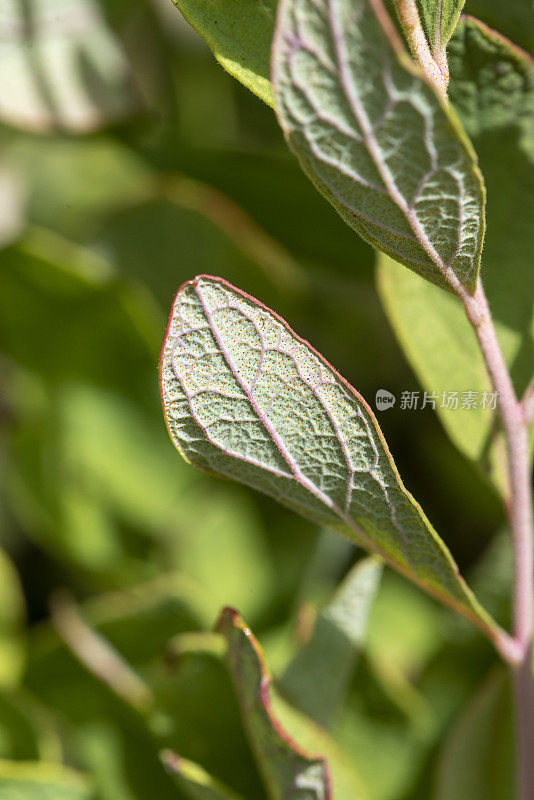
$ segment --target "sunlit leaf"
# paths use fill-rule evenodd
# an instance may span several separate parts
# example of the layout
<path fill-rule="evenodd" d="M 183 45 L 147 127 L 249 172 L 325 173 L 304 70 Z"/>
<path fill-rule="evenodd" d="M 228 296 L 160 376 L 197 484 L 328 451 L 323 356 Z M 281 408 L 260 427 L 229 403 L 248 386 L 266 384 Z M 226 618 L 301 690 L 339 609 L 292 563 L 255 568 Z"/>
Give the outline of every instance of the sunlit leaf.
<path fill-rule="evenodd" d="M 207 42 L 217 59 L 225 69 L 268 104 L 273 104 L 269 76 L 269 53 L 275 18 L 276 0 L 214 0 L 173 0 L 186 19 Z"/>
<path fill-rule="evenodd" d="M 227 660 L 246 729 L 269 793 L 273 800 L 300 798 L 307 800 L 356 800 L 367 796 L 357 776 L 348 765 L 331 740 L 307 718 L 299 714 L 286 704 L 270 695 L 270 681 L 259 644 L 238 614 L 231 609 L 224 609 L 217 627 L 228 643 Z"/>
<path fill-rule="evenodd" d="M 366 240 L 435 284 L 445 287 L 448 281 L 459 281 L 471 292 L 476 284 L 484 231 L 484 188 L 474 153 L 454 114 L 442 102 L 411 63 L 380 0 L 320 0 L 281 0 L 273 48 L 273 76 L 278 117 L 290 145 L 310 178 L 346 221 Z"/>
<path fill-rule="evenodd" d="M 58 800 L 89 800 L 94 795 L 84 777 L 80 774 L 60 765 L 37 762 L 15 761 L 0 761 L 0 800 Z"/>
<path fill-rule="evenodd" d="M 160 380 L 165 417 L 171 438 L 184 457 L 198 467 L 258 488 L 312 520 L 341 532 L 357 544 L 377 554 L 447 604 L 492 635 L 493 625 L 461 578 L 452 557 L 400 479 L 378 425 L 367 403 L 309 344 L 295 334 L 284 321 L 266 307 L 221 279 L 201 275 L 181 288 L 175 298 L 163 346 L 160 367 Z"/>
<path fill-rule="evenodd" d="M 183 758 L 170 751 L 165 751 L 163 758 L 164 763 L 169 772 L 176 776 L 177 783 L 192 800 L 243 800 L 238 795 L 206 772 L 200 765 Z"/>
<path fill-rule="evenodd" d="M 329 726 L 339 713 L 345 700 L 351 676 L 365 636 L 369 612 L 379 585 L 381 574 L 381 563 L 371 558 L 358 562 L 346 577 L 329 603 L 319 611 L 310 639 L 302 647 L 288 666 L 279 684 L 285 696 L 298 708 L 323 726 Z"/>
<path fill-rule="evenodd" d="M 534 189 L 534 63 L 528 56 L 499 35 L 472 18 L 463 18 L 449 46 L 449 59 L 451 71 L 450 95 L 477 149 L 488 190 L 488 227 L 484 250 L 482 276 L 503 352 L 518 391 L 522 392 L 531 376 L 534 353 L 532 334 L 534 327 L 534 275 L 531 256 L 534 245 L 533 229 L 525 209 L 529 207 Z M 409 360 L 427 391 L 437 395 L 436 410 L 453 442 L 470 458 L 477 460 L 485 455 L 495 414 L 483 399 L 484 392 L 492 391 L 475 338 L 460 304 L 382 257 L 379 273 L 379 288 L 389 317 Z M 458 409 L 448 408 L 442 392 L 458 391 Z M 476 407 L 468 407 L 469 396 L 475 399 Z"/>

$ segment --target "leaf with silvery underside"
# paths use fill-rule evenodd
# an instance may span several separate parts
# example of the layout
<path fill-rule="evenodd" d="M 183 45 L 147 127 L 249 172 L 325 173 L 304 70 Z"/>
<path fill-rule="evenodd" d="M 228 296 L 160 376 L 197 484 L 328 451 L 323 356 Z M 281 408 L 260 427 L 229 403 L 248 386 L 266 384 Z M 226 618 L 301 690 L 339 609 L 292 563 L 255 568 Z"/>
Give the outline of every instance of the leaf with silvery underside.
<path fill-rule="evenodd" d="M 415 0 L 423 28 L 432 52 L 437 55 L 443 53 L 449 40 L 453 34 L 459 19 L 465 0 Z"/>
<path fill-rule="evenodd" d="M 165 417 L 171 439 L 185 458 L 196 466 L 259 489 L 317 523 L 340 532 L 361 547 L 375 553 L 445 603 L 473 621 L 492 638 L 496 631 L 493 621 L 484 612 L 460 576 L 451 555 L 402 482 L 371 409 L 364 400 L 309 344 L 295 334 L 278 315 L 220 278 L 200 276 L 182 286 L 175 298 L 161 353 L 160 384 Z"/>
<path fill-rule="evenodd" d="M 534 272 L 532 265 L 534 234 L 531 218 L 526 212 L 534 191 L 534 62 L 532 57 L 473 17 L 462 17 L 448 48 L 450 75 L 449 96 L 476 148 L 488 190 L 487 218 L 488 226 L 484 246 L 484 284 L 499 341 L 517 392 L 522 394 L 531 376 L 534 359 Z M 495 412 L 482 407 L 483 392 L 492 393 L 487 372 L 474 335 L 460 304 L 382 256 L 379 262 L 379 288 L 386 312 L 413 369 L 428 392 L 458 391 L 460 400 L 458 410 L 448 410 L 438 401 L 436 411 L 454 444 L 470 458 L 484 462 L 490 454 Z M 461 408 L 463 391 L 476 392 L 477 408 Z M 497 482 L 500 470 L 494 467 Z"/>
<path fill-rule="evenodd" d="M 329 727 L 334 721 L 347 697 L 351 677 L 364 641 L 369 613 L 380 583 L 382 565 L 377 558 L 366 558 L 355 565 L 347 575 L 329 603 L 319 611 L 312 634 L 290 663 L 278 684 L 284 695 L 299 709 L 325 727 Z"/>
<path fill-rule="evenodd" d="M 367 800 L 368 795 L 359 777 L 336 744 L 324 730 L 283 701 L 271 687 L 271 681 L 260 645 L 242 619 L 233 609 L 227 608 L 222 612 L 217 628 L 227 642 L 226 659 L 240 708 L 245 728 L 268 794 L 272 800 Z"/>
<path fill-rule="evenodd" d="M 272 70 L 278 118 L 289 143 L 307 174 L 348 224 L 373 245 L 443 289 L 459 283 L 470 292 L 476 287 L 484 229 L 484 187 L 476 156 L 453 111 L 446 106 L 410 60 L 380 0 L 281 0 L 273 43 Z"/>

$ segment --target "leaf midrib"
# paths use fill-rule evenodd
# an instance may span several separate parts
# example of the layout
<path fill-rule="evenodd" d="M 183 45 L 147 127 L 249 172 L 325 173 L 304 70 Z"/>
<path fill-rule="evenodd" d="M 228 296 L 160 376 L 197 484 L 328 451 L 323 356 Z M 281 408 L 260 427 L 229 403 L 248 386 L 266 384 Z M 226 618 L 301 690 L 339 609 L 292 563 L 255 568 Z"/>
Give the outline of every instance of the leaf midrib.
<path fill-rule="evenodd" d="M 444 262 L 426 235 L 413 209 L 409 206 L 398 188 L 394 178 L 387 165 L 382 160 L 380 154 L 380 148 L 374 135 L 371 123 L 357 95 L 352 90 L 352 83 L 349 73 L 348 60 L 343 32 L 339 24 L 339 13 L 337 7 L 338 0 L 326 0 L 327 12 L 341 85 L 350 108 L 361 130 L 366 145 L 373 161 L 385 185 L 390 197 L 405 216 L 420 245 L 441 273 L 446 282 L 454 288 L 461 285 L 452 268 Z M 382 28 L 379 16 L 375 10 L 380 0 L 367 0 L 371 6 L 377 22 Z M 433 154 L 431 153 L 432 170 L 436 169 Z M 461 204 L 458 202 L 459 214 L 461 215 Z M 395 51 L 392 56 L 397 57 Z M 388 34 L 384 31 L 386 38 Z"/>

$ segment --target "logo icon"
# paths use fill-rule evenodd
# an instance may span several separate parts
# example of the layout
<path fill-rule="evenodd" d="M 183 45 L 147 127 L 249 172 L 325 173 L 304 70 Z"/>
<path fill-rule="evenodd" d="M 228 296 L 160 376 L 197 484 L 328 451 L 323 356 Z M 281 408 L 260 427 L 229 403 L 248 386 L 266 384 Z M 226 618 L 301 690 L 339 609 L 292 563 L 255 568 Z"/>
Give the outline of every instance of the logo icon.
<path fill-rule="evenodd" d="M 375 404 L 378 411 L 383 411 L 387 410 L 391 408 L 395 405 L 396 399 L 394 395 L 385 389 L 381 389 L 376 392 L 375 400 Z"/>

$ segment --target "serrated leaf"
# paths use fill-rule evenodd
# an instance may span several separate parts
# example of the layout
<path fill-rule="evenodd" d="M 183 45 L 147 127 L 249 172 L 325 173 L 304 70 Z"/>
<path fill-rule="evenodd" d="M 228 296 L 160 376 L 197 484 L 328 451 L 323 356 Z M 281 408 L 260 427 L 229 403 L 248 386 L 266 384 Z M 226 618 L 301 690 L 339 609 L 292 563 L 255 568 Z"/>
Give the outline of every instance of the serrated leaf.
<path fill-rule="evenodd" d="M 93 795 L 84 777 L 79 773 L 58 764 L 48 764 L 41 762 L 9 761 L 0 761 L 0 800 L 32 800 L 89 800 Z"/>
<path fill-rule="evenodd" d="M 273 105 L 269 75 L 269 51 L 275 20 L 276 0 L 196 0 L 172 0 L 185 18 L 205 40 L 219 62 L 227 71 L 269 105 Z"/>
<path fill-rule="evenodd" d="M 217 627 L 226 639 L 228 646 L 227 662 L 241 709 L 244 724 L 270 796 L 274 800 L 343 800 L 362 800 L 366 795 L 357 775 L 353 772 L 328 736 L 309 720 L 275 697 L 270 690 L 270 680 L 259 644 L 238 614 L 231 609 L 224 609 Z"/>
<path fill-rule="evenodd" d="M 534 353 L 532 334 L 534 327 L 534 273 L 531 267 L 531 256 L 534 245 L 533 229 L 525 209 L 529 207 L 534 188 L 534 63 L 528 55 L 473 18 L 462 18 L 449 47 L 451 79 L 448 93 L 477 149 L 488 190 L 488 226 L 484 249 L 484 283 L 501 346 L 518 392 L 522 392 L 531 376 Z M 453 443 L 470 458 L 478 460 L 484 456 L 490 438 L 495 412 L 481 407 L 482 392 L 491 392 L 486 370 L 472 331 L 460 304 L 382 257 L 379 270 L 379 288 L 386 311 L 407 356 L 425 390 L 440 395 L 436 410 Z M 459 409 L 449 410 L 441 405 L 442 391 L 459 391 Z M 462 409 L 462 391 L 477 392 L 477 408 Z"/>
<path fill-rule="evenodd" d="M 167 751 L 161 756 L 168 771 L 175 776 L 178 786 L 183 789 L 191 800 L 243 800 L 241 796 L 237 794 L 207 773 L 200 765 L 179 756 L 171 751 Z"/>
<path fill-rule="evenodd" d="M 462 10 L 466 0 L 416 0 L 417 7 L 424 30 L 432 52 L 438 55 L 444 51 L 449 40 L 453 34 Z"/>
<path fill-rule="evenodd" d="M 470 291 L 475 290 L 484 230 L 484 188 L 475 155 L 453 112 L 440 100 L 409 59 L 380 0 L 281 0 L 273 46 L 273 75 L 277 112 L 282 129 L 304 170 L 347 223 L 373 245 L 435 284 L 448 288 L 447 280 L 459 282 Z"/>
<path fill-rule="evenodd" d="M 290 702 L 324 727 L 330 726 L 345 701 L 350 681 L 366 632 L 368 616 L 379 585 L 382 570 L 380 562 L 370 557 L 357 563 L 345 578 L 328 604 L 319 611 L 311 637 L 298 652 L 287 668 L 279 683 L 281 690 Z"/>
<path fill-rule="evenodd" d="M 373 413 L 365 401 L 309 344 L 295 334 L 279 316 L 220 278 L 200 276 L 182 286 L 175 298 L 161 354 L 160 382 L 165 419 L 174 444 L 190 463 L 224 477 L 236 479 L 268 494 L 311 520 L 342 533 L 355 543 L 378 555 L 427 590 L 493 636 L 494 625 L 466 586 L 447 548 L 403 485 Z"/>

